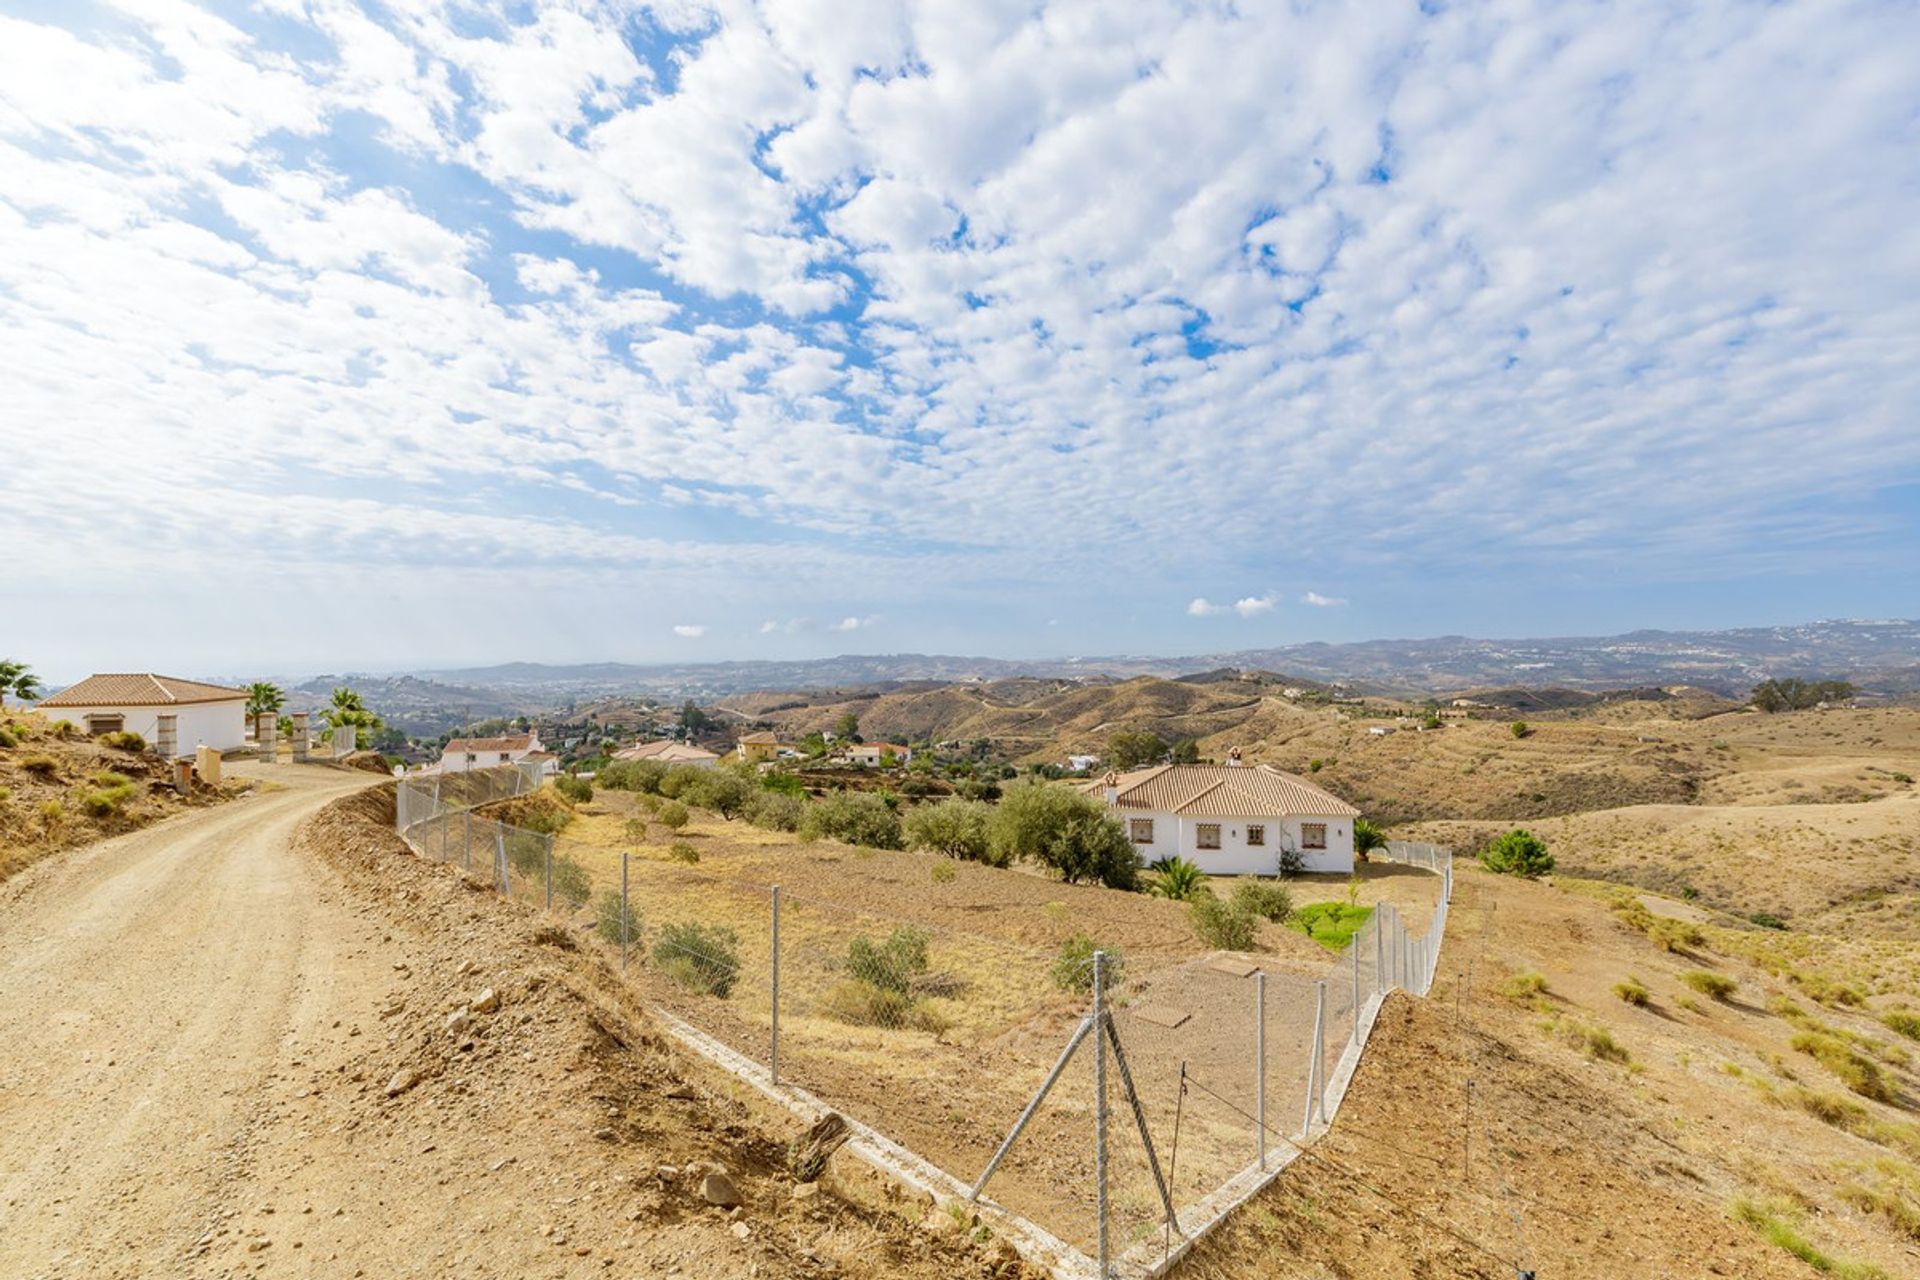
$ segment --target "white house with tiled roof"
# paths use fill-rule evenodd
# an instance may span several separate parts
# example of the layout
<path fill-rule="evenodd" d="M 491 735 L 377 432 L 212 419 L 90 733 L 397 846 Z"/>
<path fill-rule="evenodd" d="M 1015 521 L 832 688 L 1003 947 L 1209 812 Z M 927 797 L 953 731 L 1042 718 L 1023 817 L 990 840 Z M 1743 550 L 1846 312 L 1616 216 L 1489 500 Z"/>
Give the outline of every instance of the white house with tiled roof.
<path fill-rule="evenodd" d="M 545 752 L 536 733 L 482 738 L 462 738 L 449 740 L 436 769 L 443 774 L 511 766 L 526 760 L 535 760 L 544 766 L 543 772 L 550 773 L 557 771 L 557 759 Z"/>
<path fill-rule="evenodd" d="M 158 741 L 158 716 L 165 712 L 175 717 L 175 750 L 184 755 L 203 745 L 221 751 L 236 750 L 245 742 L 247 694 L 244 690 L 150 673 L 104 673 L 91 676 L 36 704 L 51 719 L 66 719 L 85 729 L 91 735 L 122 731 L 140 734 L 150 745 Z"/>
<path fill-rule="evenodd" d="M 667 765 L 685 764 L 700 767 L 713 767 L 719 762 L 720 756 L 697 746 L 670 740 L 661 740 L 623 749 L 614 753 L 612 759 L 619 761 L 655 760 Z"/>
<path fill-rule="evenodd" d="M 1283 850 L 1298 851 L 1304 871 L 1350 874 L 1354 865 L 1353 824 L 1360 810 L 1305 780 L 1265 765 L 1228 765 L 1163 765 L 1117 774 L 1083 785 L 1083 791 L 1106 800 L 1146 864 L 1179 854 L 1213 874 L 1277 874 Z"/>

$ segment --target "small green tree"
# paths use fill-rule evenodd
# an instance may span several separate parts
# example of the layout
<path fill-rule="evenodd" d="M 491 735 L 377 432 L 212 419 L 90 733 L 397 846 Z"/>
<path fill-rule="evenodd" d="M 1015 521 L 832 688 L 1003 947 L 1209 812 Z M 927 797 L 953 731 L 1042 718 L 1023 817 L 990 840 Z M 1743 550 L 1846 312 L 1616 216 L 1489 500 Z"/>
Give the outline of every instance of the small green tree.
<path fill-rule="evenodd" d="M 1368 854 L 1377 849 L 1384 849 L 1388 842 L 1383 830 L 1372 821 L 1364 818 L 1358 818 L 1354 824 L 1354 846 L 1356 854 L 1363 862 L 1368 860 Z"/>
<path fill-rule="evenodd" d="M 285 705 L 285 692 L 274 683 L 262 681 L 250 683 L 246 687 L 247 698 L 246 713 L 250 723 L 261 714 L 278 714 Z"/>
<path fill-rule="evenodd" d="M 806 840 L 832 838 L 870 848 L 897 849 L 903 847 L 904 839 L 900 817 L 882 796 L 871 792 L 841 791 L 831 793 L 806 808 L 800 820 L 799 833 Z"/>
<path fill-rule="evenodd" d="M 1168 744 L 1156 733 L 1143 730 L 1122 730 L 1109 737 L 1106 757 L 1113 768 L 1124 771 L 1161 760 L 1168 754 Z"/>
<path fill-rule="evenodd" d="M 1196 739 L 1189 737 L 1177 740 L 1170 749 L 1169 756 L 1170 761 L 1175 764 L 1195 764 L 1199 762 L 1199 747 Z"/>
<path fill-rule="evenodd" d="M 569 800 L 578 803 L 585 803 L 591 801 L 594 793 L 592 784 L 589 779 L 575 775 L 562 775 L 554 780 L 555 790 Z"/>
<path fill-rule="evenodd" d="M 1532 730 L 1525 720 L 1517 720 L 1511 723 L 1510 729 L 1513 737 L 1517 739 L 1523 739 L 1530 735 Z"/>
<path fill-rule="evenodd" d="M 1066 992 L 1091 993 L 1093 986 L 1093 955 L 1097 949 L 1105 952 L 1102 969 L 1103 987 L 1110 991 L 1123 981 L 1126 963 L 1122 949 L 1112 946 L 1102 946 L 1086 933 L 1079 931 L 1063 943 L 1050 970 L 1050 976 L 1057 987 Z"/>
<path fill-rule="evenodd" d="M 844 713 L 836 720 L 833 732 L 837 741 L 860 743 L 859 719 L 855 713 L 849 711 Z"/>
<path fill-rule="evenodd" d="M 1209 892 L 1195 896 L 1189 903 L 1189 917 L 1196 934 L 1209 946 L 1219 950 L 1247 951 L 1254 945 L 1256 917 L 1239 904 L 1223 902 Z"/>
<path fill-rule="evenodd" d="M 962 799 L 949 799 L 910 810 L 903 821 L 904 835 L 908 848 L 941 854 L 952 858 L 979 861 L 988 861 L 992 848 L 989 832 L 993 811 L 992 805 L 979 801 Z"/>
<path fill-rule="evenodd" d="M 1054 869 L 1066 882 L 1097 880 L 1109 887 L 1127 889 L 1138 887 L 1139 857 L 1120 824 L 1100 802 L 1073 788 L 1031 780 L 1008 787 L 995 810 L 989 830 L 990 858 L 1002 866 L 1016 859 L 1036 862 Z"/>
<path fill-rule="evenodd" d="M 656 820 L 676 832 L 685 827 L 690 820 L 691 815 L 687 805 L 678 801 L 670 800 L 662 804 L 655 816 Z"/>
<path fill-rule="evenodd" d="M 41 692 L 41 684 L 26 664 L 10 659 L 0 660 L 0 707 L 4 707 L 7 695 L 12 694 L 24 702 L 37 699 Z"/>
<path fill-rule="evenodd" d="M 1496 873 L 1534 877 L 1552 872 L 1555 864 L 1553 856 L 1542 841 L 1525 829 L 1514 829 L 1497 838 L 1482 851 L 1480 857 L 1482 863 L 1487 869 Z"/>

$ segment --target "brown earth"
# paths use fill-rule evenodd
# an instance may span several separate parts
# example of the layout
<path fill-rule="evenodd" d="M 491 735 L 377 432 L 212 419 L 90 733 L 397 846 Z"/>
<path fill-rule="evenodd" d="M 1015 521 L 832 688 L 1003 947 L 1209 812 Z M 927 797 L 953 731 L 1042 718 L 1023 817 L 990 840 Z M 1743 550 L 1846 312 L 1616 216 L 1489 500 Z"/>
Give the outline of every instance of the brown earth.
<path fill-rule="evenodd" d="M 366 775 L 284 766 L 268 770 L 278 787 L 221 809 L 186 815 L 46 861 L 0 888 L 0 1132 L 9 1135 L 0 1174 L 0 1275 L 46 1277 L 295 1275 L 312 1276 L 1014 1276 L 1020 1269 L 983 1248 L 928 1238 L 894 1212 L 855 1208 L 830 1192 L 797 1201 L 778 1140 L 723 1095 L 691 1082 L 605 967 L 532 914 L 397 850 L 389 798 L 363 792 Z M 741 1203 L 729 1210 L 701 1198 L 706 1161 L 729 1171 Z"/>
<path fill-rule="evenodd" d="M 184 794 L 174 792 L 168 763 L 152 753 L 107 747 L 81 734 L 69 724 L 29 712 L 14 711 L 0 716 L 0 882 L 49 854 L 144 827 L 169 815 L 222 802 L 246 791 L 251 784 L 243 780 L 216 787 L 197 784 Z"/>
<path fill-rule="evenodd" d="M 1816 1271 L 1736 1220 L 1731 1209 L 1742 1196 L 1773 1211 L 1826 1260 L 1821 1269 L 1860 1278 L 1920 1274 L 1920 1242 L 1884 1209 L 1862 1210 L 1861 1188 L 1896 1189 L 1920 1149 L 1913 1111 L 1914 1079 L 1907 1067 L 1886 1067 L 1899 1083 L 1892 1105 L 1850 1096 L 1822 1066 L 1790 1046 L 1796 1024 L 1766 1009 L 1770 1000 L 1798 994 L 1755 968 L 1703 950 L 1689 956 L 1663 953 L 1592 899 L 1462 870 L 1441 975 L 1429 1000 L 1391 998 L 1333 1132 L 1202 1245 L 1178 1274 L 1197 1278 L 1411 1276 L 1508 1280 L 1520 1266 L 1571 1279 L 1810 1276 Z M 1794 1101 L 1803 1092 L 1846 1098 L 1905 1137 L 1874 1142 L 1825 1124 Z M 1741 986 L 1724 1004 L 1690 992 L 1678 977 L 1703 967 L 1734 977 Z M 1898 1039 L 1868 1019 L 1810 1005 L 1810 1016 L 1879 1043 Z M 1596 1056 L 1574 1038 L 1586 1026 L 1606 1029 L 1629 1056 L 1624 1062 Z M 1645 1008 L 1625 1004 L 1610 987 L 1633 973 L 1652 993 Z M 1510 996 L 1516 972 L 1542 975 L 1544 992 Z"/>

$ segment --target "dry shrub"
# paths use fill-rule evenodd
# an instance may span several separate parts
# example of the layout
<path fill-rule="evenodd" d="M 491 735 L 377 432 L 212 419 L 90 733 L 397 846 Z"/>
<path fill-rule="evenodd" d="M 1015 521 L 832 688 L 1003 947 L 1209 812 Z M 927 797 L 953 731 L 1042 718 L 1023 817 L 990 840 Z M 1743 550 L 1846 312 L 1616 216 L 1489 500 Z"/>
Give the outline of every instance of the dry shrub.
<path fill-rule="evenodd" d="M 1725 1002 L 1738 987 L 1738 981 L 1725 975 L 1706 970 L 1695 970 L 1682 975 L 1682 981 L 1690 988 L 1717 1001 Z"/>
<path fill-rule="evenodd" d="M 1614 985 L 1613 993 L 1624 1002 L 1639 1007 L 1646 1007 L 1650 1002 L 1650 991 L 1636 976 L 1629 975 L 1626 979 Z"/>
<path fill-rule="evenodd" d="M 1878 1064 L 1856 1052 L 1842 1039 L 1820 1031 L 1804 1030 L 1795 1034 L 1791 1042 L 1793 1048 L 1816 1059 L 1856 1094 L 1878 1101 L 1890 1103 L 1895 1099 L 1894 1091 Z"/>

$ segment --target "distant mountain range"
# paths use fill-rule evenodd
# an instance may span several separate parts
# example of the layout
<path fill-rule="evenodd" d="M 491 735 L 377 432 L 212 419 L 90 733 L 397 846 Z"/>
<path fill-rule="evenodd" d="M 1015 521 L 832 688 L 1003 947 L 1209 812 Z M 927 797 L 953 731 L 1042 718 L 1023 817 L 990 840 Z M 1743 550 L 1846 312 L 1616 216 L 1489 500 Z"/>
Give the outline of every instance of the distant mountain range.
<path fill-rule="evenodd" d="M 508 707 L 626 694 L 705 699 L 758 690 L 982 681 L 1024 676 L 1079 679 L 1176 676 L 1220 669 L 1264 670 L 1370 693 L 1422 696 L 1497 687 L 1594 689 L 1686 684 L 1734 695 L 1771 676 L 1850 678 L 1867 690 L 1893 695 L 1920 692 L 1920 620 L 1836 620 L 1797 625 L 1714 631 L 1638 631 L 1616 636 L 1533 639 L 1478 639 L 1466 637 L 1305 644 L 1178 657 L 1126 656 L 1024 660 L 921 654 L 850 655 L 814 660 L 654 664 L 607 663 L 560 665 L 519 662 L 488 667 L 411 672 L 423 685 L 406 690 L 411 699 L 432 700 L 439 685 L 476 706 Z"/>

